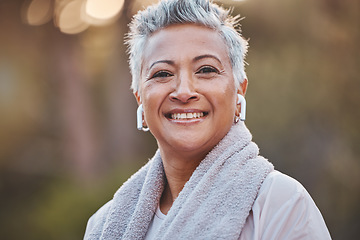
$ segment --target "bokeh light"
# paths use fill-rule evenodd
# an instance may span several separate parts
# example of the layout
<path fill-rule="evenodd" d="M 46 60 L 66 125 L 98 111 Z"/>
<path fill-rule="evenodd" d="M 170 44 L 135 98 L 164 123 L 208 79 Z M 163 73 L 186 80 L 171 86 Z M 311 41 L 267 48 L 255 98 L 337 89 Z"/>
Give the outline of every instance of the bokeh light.
<path fill-rule="evenodd" d="M 101 24 L 104 22 L 109 22 L 113 19 L 117 17 L 121 11 L 124 5 L 124 0 L 87 0 L 85 3 L 85 12 L 89 19 L 94 25 L 97 24 Z"/>
<path fill-rule="evenodd" d="M 83 8 L 84 4 L 83 1 L 78 0 L 80 1 L 72 1 L 67 4 L 62 8 L 57 17 L 57 21 L 56 21 L 58 26 L 63 33 L 74 34 L 79 33 L 85 30 L 89 27 L 89 24 L 83 20 L 82 15 Z"/>
<path fill-rule="evenodd" d="M 29 25 L 33 25 L 35 26 L 44 24 L 48 22 L 52 19 L 53 13 L 53 1 L 51 0 L 33 0 L 30 2 L 26 2 L 25 5 L 26 11 L 23 11 L 23 20 L 29 24 Z"/>
<path fill-rule="evenodd" d="M 27 0 L 23 6 L 22 13 L 22 17 L 25 22 L 30 25 L 37 26 L 47 23 L 53 18 L 55 25 L 59 28 L 61 32 L 68 34 L 75 34 L 83 32 L 91 26 L 104 26 L 115 22 L 119 17 L 124 6 L 125 0 Z"/>

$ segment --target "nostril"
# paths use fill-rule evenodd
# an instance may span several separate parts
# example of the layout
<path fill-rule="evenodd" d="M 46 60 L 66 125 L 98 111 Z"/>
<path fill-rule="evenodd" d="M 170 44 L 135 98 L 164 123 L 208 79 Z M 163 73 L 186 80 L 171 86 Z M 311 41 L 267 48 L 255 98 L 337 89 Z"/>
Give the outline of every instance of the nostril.
<path fill-rule="evenodd" d="M 187 103 L 191 101 L 195 101 L 199 99 L 198 94 L 196 93 L 192 94 L 171 94 L 170 96 L 170 100 L 175 101 L 179 101 L 185 103 Z"/>

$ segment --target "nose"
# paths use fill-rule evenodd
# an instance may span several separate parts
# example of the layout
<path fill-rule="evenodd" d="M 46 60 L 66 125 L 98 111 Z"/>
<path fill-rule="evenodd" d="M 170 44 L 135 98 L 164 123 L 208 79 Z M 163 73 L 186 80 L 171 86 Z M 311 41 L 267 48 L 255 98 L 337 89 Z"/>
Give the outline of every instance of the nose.
<path fill-rule="evenodd" d="M 176 86 L 174 91 L 169 95 L 171 101 L 177 101 L 182 103 L 186 103 L 199 100 L 199 95 L 196 90 L 194 86 L 194 82 L 192 77 L 191 74 L 185 74 L 179 76 L 176 82 Z"/>

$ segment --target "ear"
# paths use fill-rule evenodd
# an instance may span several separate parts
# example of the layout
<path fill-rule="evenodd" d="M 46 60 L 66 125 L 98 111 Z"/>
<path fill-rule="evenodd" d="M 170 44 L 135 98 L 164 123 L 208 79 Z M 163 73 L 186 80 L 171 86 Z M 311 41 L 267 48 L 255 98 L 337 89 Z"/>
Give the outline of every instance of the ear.
<path fill-rule="evenodd" d="M 244 80 L 240 85 L 237 91 L 237 94 L 241 94 L 241 95 L 245 96 L 248 84 L 248 80 L 246 79 L 244 79 Z M 240 114 L 241 106 L 240 104 L 236 104 L 236 113 L 235 111 L 236 116 L 239 116 Z M 238 96 L 236 99 L 236 103 L 237 103 L 239 99 L 238 100 Z"/>
<path fill-rule="evenodd" d="M 134 95 L 139 106 L 141 103 L 141 99 L 139 94 L 137 90 L 135 93 L 134 91 Z"/>
<path fill-rule="evenodd" d="M 138 110 L 137 115 L 137 119 L 141 119 L 140 122 L 141 120 L 140 126 L 142 126 L 142 123 L 143 121 L 146 126 L 146 121 L 143 111 L 139 112 Z M 135 93 L 134 91 L 134 95 L 138 104 L 138 106 L 140 106 L 140 104 L 142 104 L 140 96 L 137 90 Z M 139 124 L 138 127 L 139 131 L 140 129 L 141 131 L 141 128 L 139 129 Z M 138 108 L 139 111 L 139 107 Z"/>
<path fill-rule="evenodd" d="M 240 84 L 239 88 L 237 92 L 237 93 L 242 95 L 245 96 L 248 84 L 248 80 L 247 79 L 243 79 L 245 80 L 241 83 Z"/>

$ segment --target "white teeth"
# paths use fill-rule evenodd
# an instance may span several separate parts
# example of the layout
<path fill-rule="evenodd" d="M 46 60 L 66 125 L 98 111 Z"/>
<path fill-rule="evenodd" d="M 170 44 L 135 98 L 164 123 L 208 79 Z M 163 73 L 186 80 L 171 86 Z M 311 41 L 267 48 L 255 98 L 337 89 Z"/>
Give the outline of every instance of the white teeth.
<path fill-rule="evenodd" d="M 199 118 L 204 116 L 204 113 L 202 112 L 198 113 L 175 113 L 171 114 L 171 118 L 174 119 L 186 119 Z"/>

